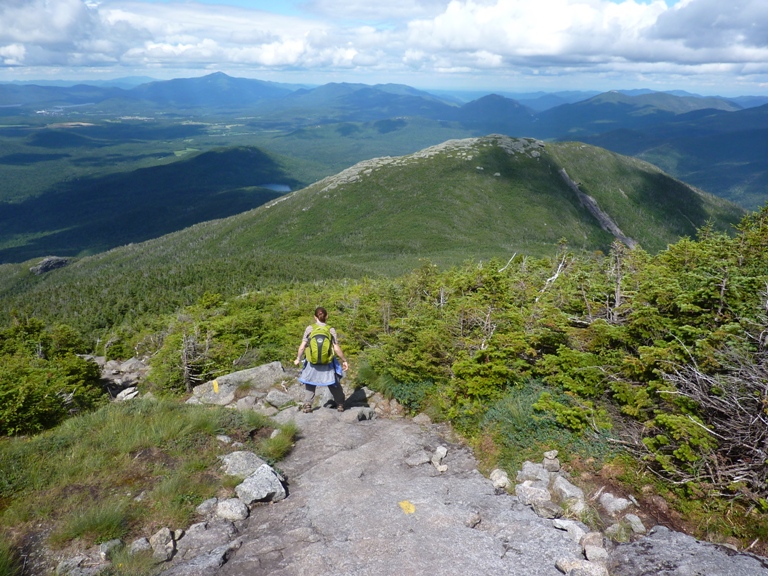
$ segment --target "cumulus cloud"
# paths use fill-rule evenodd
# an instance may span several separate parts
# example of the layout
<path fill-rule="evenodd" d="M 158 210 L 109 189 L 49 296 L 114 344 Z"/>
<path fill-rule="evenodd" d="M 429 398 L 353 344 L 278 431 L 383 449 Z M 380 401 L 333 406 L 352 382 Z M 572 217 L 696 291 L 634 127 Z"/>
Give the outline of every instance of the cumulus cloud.
<path fill-rule="evenodd" d="M 357 0 L 312 0 L 304 3 L 308 11 L 337 20 L 355 20 L 387 22 L 407 20 L 435 16 L 443 11 L 445 4 L 445 0 L 390 0 L 386 2 L 373 2 Z"/>
<path fill-rule="evenodd" d="M 303 16 L 289 16 L 257 10 L 185 0 L 157 3 L 133 0 L 0 0 L 0 66 L 100 66 L 191 68 L 231 68 L 311 70 L 374 70 L 386 81 L 386 74 L 467 74 L 486 71 L 511 77 L 528 74 L 551 75 L 585 74 L 683 77 L 687 75 L 734 76 L 765 81 L 768 52 L 768 4 L 763 0 L 683 0 L 671 7 L 663 0 L 399 0 L 375 3 L 361 0 L 308 0 L 302 3 Z"/>
<path fill-rule="evenodd" d="M 16 66 L 21 65 L 24 60 L 26 52 L 25 47 L 20 44 L 13 44 L 5 46 L 0 46 L 0 62 L 6 66 Z"/>
<path fill-rule="evenodd" d="M 683 3 L 661 15 L 648 36 L 653 39 L 678 41 L 688 48 L 696 50 L 700 49 L 705 50 L 715 48 L 726 50 L 733 47 L 765 49 L 768 45 L 768 2 L 752 0 L 732 0 L 726 3 L 715 0 L 697 0 Z"/>

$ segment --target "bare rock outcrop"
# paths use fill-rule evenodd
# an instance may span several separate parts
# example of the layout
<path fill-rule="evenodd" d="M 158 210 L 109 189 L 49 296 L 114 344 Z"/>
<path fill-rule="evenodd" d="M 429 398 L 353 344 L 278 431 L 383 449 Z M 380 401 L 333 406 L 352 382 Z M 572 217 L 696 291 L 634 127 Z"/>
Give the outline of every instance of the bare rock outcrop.
<path fill-rule="evenodd" d="M 30 272 L 36 275 L 41 275 L 56 269 L 67 266 L 70 262 L 68 258 L 49 256 L 40 261 L 37 265 L 29 268 Z"/>

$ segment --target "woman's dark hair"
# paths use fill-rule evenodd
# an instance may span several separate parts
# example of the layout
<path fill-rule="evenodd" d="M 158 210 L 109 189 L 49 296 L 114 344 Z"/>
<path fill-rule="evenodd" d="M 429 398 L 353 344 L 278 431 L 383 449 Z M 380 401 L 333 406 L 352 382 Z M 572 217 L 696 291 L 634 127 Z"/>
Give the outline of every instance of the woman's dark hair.
<path fill-rule="evenodd" d="M 317 307 L 314 312 L 314 316 L 321 322 L 325 322 L 327 318 L 327 311 L 322 307 Z"/>

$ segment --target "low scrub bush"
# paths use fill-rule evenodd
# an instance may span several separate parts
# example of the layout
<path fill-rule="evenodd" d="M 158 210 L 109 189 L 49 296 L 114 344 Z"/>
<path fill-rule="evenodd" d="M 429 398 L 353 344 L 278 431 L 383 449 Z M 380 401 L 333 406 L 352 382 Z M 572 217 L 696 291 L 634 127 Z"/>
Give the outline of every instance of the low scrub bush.
<path fill-rule="evenodd" d="M 0 331 L 0 435 L 28 434 L 42 431 L 57 425 L 69 416 L 93 409 L 105 400 L 104 391 L 100 384 L 100 373 L 97 364 L 78 357 L 74 352 L 82 352 L 84 344 L 77 334 L 69 326 L 59 325 L 47 330 L 40 321 L 33 319 L 16 319 L 11 327 Z"/>
<path fill-rule="evenodd" d="M 549 394 L 549 398 L 564 404 L 570 402 L 566 394 L 549 392 L 544 384 L 536 381 L 529 381 L 523 384 L 511 387 L 502 398 L 490 406 L 480 422 L 480 429 L 494 436 L 501 447 L 500 454 L 500 462 L 506 470 L 519 470 L 524 460 L 540 461 L 543 451 L 556 449 L 566 461 L 578 456 L 602 460 L 610 457 L 613 452 L 606 440 L 590 430 L 574 430 L 562 425 L 557 414 L 540 404 L 540 399 L 543 394 Z"/>

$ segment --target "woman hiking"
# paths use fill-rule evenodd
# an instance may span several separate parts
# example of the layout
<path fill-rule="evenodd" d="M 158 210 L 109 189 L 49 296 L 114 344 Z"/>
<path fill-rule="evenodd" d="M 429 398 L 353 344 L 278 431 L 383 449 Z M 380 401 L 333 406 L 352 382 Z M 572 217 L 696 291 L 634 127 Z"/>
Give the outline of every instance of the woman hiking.
<path fill-rule="evenodd" d="M 315 323 L 306 327 L 294 364 L 298 366 L 302 361 L 302 355 L 306 353 L 306 357 L 303 368 L 298 380 L 305 385 L 304 402 L 302 408 L 303 412 L 307 413 L 311 412 L 317 386 L 327 386 L 332 395 L 338 411 L 343 413 L 345 398 L 344 393 L 340 384 L 340 375 L 336 358 L 341 359 L 343 372 L 348 370 L 348 363 L 341 348 L 338 343 L 337 335 L 335 329 L 326 325 L 327 311 L 321 307 L 317 307 L 314 312 Z"/>

